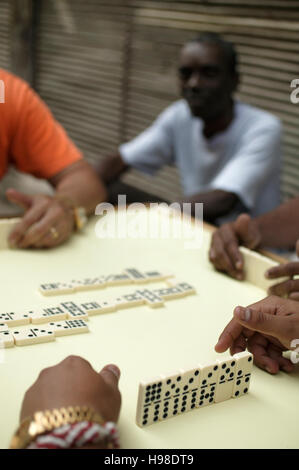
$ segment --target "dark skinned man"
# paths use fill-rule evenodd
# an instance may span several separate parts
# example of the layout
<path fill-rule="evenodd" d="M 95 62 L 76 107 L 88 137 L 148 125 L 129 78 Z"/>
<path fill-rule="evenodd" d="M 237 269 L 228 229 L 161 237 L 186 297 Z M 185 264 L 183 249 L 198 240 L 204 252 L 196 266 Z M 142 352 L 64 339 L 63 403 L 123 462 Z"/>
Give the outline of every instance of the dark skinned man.
<path fill-rule="evenodd" d="M 132 141 L 120 146 L 118 153 L 107 158 L 98 169 L 100 175 L 108 185 L 114 183 L 123 172 L 132 167 L 151 175 L 165 165 L 176 165 L 179 171 L 184 195 L 183 202 L 204 203 L 204 219 L 216 223 L 233 219 L 243 211 L 255 216 L 272 209 L 279 203 L 279 179 L 281 131 L 279 120 L 270 114 L 234 100 L 233 96 L 238 84 L 237 57 L 233 46 L 216 34 L 206 33 L 185 44 L 181 52 L 179 66 L 179 76 L 182 99 L 169 106 L 150 127 Z M 127 188 L 119 185 L 119 193 L 126 193 Z"/>

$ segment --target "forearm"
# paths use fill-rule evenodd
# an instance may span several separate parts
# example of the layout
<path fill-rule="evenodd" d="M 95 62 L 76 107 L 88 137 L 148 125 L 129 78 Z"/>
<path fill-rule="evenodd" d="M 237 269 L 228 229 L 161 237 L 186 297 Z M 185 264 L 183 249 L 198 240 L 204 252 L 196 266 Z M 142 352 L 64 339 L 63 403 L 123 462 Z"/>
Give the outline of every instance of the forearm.
<path fill-rule="evenodd" d="M 97 166 L 96 170 L 100 178 L 107 184 L 111 183 L 117 179 L 124 172 L 129 168 L 122 159 L 121 155 L 118 153 L 107 157 L 101 162 Z"/>
<path fill-rule="evenodd" d="M 69 199 L 76 206 L 84 207 L 89 215 L 93 213 L 97 204 L 107 199 L 107 195 L 106 188 L 90 165 L 86 161 L 82 161 L 77 164 L 72 166 L 72 168 L 61 174 L 58 178 L 54 178 L 51 182 L 55 187 L 55 195 L 61 198 Z"/>
<path fill-rule="evenodd" d="M 294 248 L 296 242 L 299 238 L 299 197 L 297 197 L 288 201 L 272 211 L 255 219 L 261 234 L 261 241 L 260 245 L 263 246 L 277 248 Z"/>
<path fill-rule="evenodd" d="M 204 220 L 208 221 L 212 221 L 216 218 L 224 215 L 231 211 L 237 202 L 238 198 L 235 194 L 220 190 L 215 190 L 207 192 L 196 194 L 188 198 L 184 198 L 182 202 L 188 202 L 192 204 L 192 214 L 195 215 L 195 203 L 203 203 L 203 214 Z"/>

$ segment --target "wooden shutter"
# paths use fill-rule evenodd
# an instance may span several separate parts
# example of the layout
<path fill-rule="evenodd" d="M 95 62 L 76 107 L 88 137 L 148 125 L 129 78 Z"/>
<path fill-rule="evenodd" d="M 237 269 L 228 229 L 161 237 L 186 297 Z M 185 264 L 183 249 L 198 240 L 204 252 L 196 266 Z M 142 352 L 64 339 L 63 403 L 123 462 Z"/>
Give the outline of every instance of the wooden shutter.
<path fill-rule="evenodd" d="M 11 65 L 11 42 L 10 38 L 11 26 L 11 2 L 8 0 L 1 0 L 0 5 L 0 68 L 3 68 L 9 70 Z"/>
<path fill-rule="evenodd" d="M 71 137 L 82 150 L 90 161 L 95 161 L 115 150 L 122 139 L 121 123 L 124 75 L 125 70 L 124 57 L 128 20 L 126 2 L 113 0 L 102 1 L 94 0 L 53 0 L 40 2 L 37 18 L 36 59 L 36 88 L 50 107 L 56 117 L 66 129 Z"/>

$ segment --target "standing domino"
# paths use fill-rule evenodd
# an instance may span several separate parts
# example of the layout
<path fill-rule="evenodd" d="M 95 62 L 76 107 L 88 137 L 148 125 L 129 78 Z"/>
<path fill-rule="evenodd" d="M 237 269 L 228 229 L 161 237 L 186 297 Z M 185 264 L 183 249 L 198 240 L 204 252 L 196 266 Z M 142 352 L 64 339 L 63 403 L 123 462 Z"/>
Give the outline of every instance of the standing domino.
<path fill-rule="evenodd" d="M 235 379 L 232 396 L 234 398 L 236 398 L 247 393 L 249 389 L 250 381 L 253 365 L 253 358 L 252 354 L 247 351 L 243 351 L 245 352 L 238 353 L 233 356 L 236 360 Z"/>
<path fill-rule="evenodd" d="M 226 400 L 232 397 L 235 380 L 236 359 L 234 358 L 225 358 L 221 360 L 217 360 L 219 368 L 219 373 L 218 377 L 216 393 L 215 400 L 216 403 Z"/>

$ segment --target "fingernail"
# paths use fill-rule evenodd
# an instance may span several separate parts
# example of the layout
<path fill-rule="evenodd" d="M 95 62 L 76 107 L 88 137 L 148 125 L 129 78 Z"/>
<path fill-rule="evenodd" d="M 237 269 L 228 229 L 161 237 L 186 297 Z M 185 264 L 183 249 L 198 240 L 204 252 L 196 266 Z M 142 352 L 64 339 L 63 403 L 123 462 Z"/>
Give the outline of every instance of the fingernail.
<path fill-rule="evenodd" d="M 120 377 L 120 371 L 118 367 L 114 365 L 109 365 L 105 368 L 114 374 L 117 378 L 118 380 Z"/>
<path fill-rule="evenodd" d="M 237 261 L 236 263 L 236 267 L 238 270 L 242 269 L 242 262 L 241 261 Z"/>
<path fill-rule="evenodd" d="M 272 370 L 268 367 L 266 367 L 266 371 L 271 374 L 272 374 Z"/>
<path fill-rule="evenodd" d="M 269 269 L 265 272 L 265 276 L 266 278 L 270 278 L 271 277 L 272 269 L 271 267 L 270 269 Z"/>
<path fill-rule="evenodd" d="M 235 312 L 239 319 L 243 321 L 249 321 L 251 317 L 251 312 L 250 308 L 237 307 L 235 310 Z"/>

